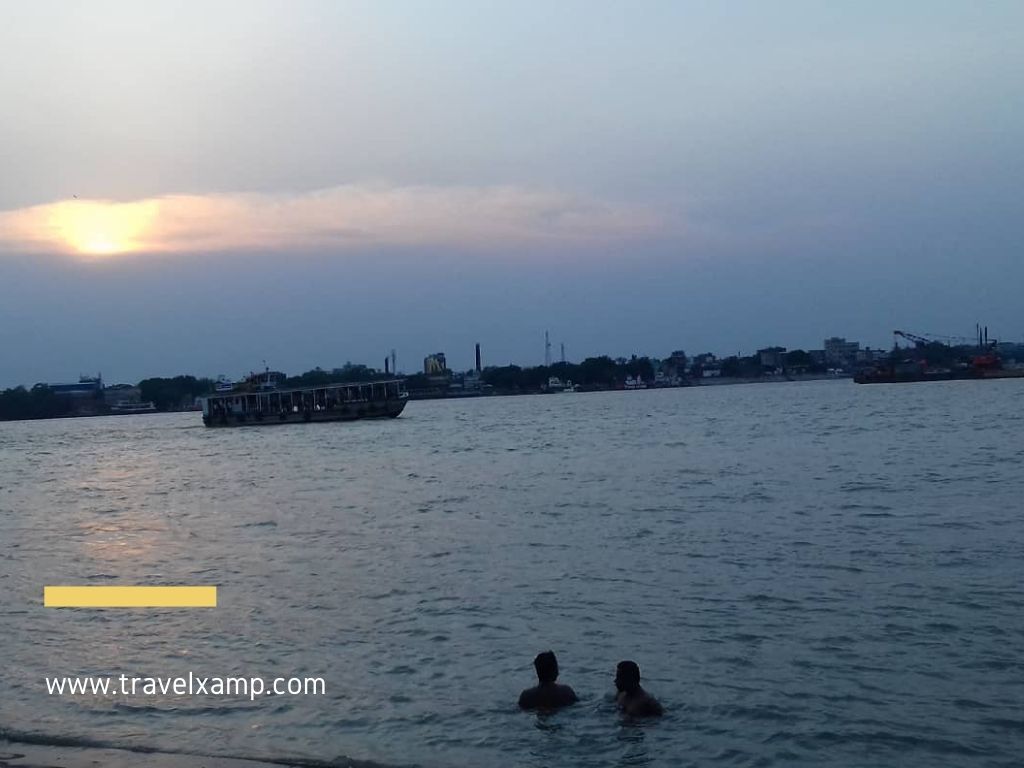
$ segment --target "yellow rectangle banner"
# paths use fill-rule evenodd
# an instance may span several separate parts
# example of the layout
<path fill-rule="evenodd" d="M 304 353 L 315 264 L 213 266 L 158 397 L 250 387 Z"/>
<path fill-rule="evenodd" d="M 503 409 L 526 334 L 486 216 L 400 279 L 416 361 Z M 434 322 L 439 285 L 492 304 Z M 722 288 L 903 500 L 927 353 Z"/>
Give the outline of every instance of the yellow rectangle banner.
<path fill-rule="evenodd" d="M 217 586 L 44 586 L 44 607 L 60 608 L 196 608 L 217 606 Z"/>

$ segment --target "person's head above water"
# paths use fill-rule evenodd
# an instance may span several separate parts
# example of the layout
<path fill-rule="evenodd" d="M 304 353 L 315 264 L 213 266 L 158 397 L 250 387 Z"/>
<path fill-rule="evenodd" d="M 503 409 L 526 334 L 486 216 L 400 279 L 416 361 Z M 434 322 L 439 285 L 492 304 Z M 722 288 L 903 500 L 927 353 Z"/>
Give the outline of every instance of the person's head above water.
<path fill-rule="evenodd" d="M 578 701 L 577 695 L 570 686 L 556 682 L 559 675 L 559 668 L 555 654 L 551 651 L 545 651 L 537 655 L 534 660 L 534 665 L 539 683 L 535 686 L 527 689 L 522 692 L 519 699 L 519 707 L 526 710 L 549 710 L 573 704 Z"/>
<path fill-rule="evenodd" d="M 534 665 L 539 682 L 541 683 L 556 682 L 559 672 L 558 663 L 555 654 L 551 651 L 546 651 L 537 655 L 534 660 Z"/>
<path fill-rule="evenodd" d="M 663 714 L 663 709 L 660 703 L 651 695 L 640 686 L 640 667 L 633 661 L 627 660 L 619 663 L 616 669 L 615 683 L 618 693 L 616 698 L 621 709 L 625 715 L 632 717 L 646 717 L 659 716 Z"/>
<path fill-rule="evenodd" d="M 636 691 L 640 688 L 640 670 L 638 665 L 634 661 L 626 660 L 618 663 L 616 670 L 615 685 L 618 691 L 629 693 Z"/>

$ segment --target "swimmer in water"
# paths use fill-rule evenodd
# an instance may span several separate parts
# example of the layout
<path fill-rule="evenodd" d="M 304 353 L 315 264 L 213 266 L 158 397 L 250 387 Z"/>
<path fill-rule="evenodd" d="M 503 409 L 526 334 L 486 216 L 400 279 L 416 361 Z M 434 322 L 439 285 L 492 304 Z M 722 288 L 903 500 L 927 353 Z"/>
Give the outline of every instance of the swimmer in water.
<path fill-rule="evenodd" d="M 524 710 L 547 709 L 555 709 L 576 703 L 578 698 L 573 689 L 567 685 L 556 683 L 559 672 L 558 664 L 555 654 L 550 650 L 537 655 L 534 661 L 534 665 L 539 682 L 537 686 L 524 690 L 519 697 L 519 707 Z"/>
<path fill-rule="evenodd" d="M 663 709 L 660 703 L 652 696 L 644 690 L 640 684 L 640 671 L 638 666 L 635 662 L 626 660 L 619 663 L 616 670 L 616 676 L 614 681 L 617 692 L 616 701 L 624 714 L 634 717 L 654 717 L 663 715 Z"/>

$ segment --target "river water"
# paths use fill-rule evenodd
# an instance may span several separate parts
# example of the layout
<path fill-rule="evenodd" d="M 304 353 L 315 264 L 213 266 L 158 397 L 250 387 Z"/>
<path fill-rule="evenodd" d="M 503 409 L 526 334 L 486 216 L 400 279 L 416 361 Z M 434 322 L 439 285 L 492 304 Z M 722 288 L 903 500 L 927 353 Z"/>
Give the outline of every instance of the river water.
<path fill-rule="evenodd" d="M 395 766 L 676 766 L 680 765 L 1019 766 L 1024 747 L 1024 380 L 884 386 L 821 382 L 410 403 L 402 418 L 381 422 L 206 430 L 196 413 L 0 424 L 0 737 L 41 743 L 98 744 L 203 754 L 332 760 L 344 755 Z M 248 699 L 207 696 L 48 696 L 43 678 L 68 675 L 175 676 L 321 676 L 327 695 Z M 40 607 L 45 584 L 197 584 L 219 584 L 219 608 L 204 610 L 57 610 Z M 582 701 L 547 718 L 516 711 L 517 693 L 533 682 L 532 657 L 550 647 Z M 610 701 L 615 663 L 627 657 L 639 661 L 647 688 L 665 704 L 666 717 L 646 723 L 623 721 Z"/>

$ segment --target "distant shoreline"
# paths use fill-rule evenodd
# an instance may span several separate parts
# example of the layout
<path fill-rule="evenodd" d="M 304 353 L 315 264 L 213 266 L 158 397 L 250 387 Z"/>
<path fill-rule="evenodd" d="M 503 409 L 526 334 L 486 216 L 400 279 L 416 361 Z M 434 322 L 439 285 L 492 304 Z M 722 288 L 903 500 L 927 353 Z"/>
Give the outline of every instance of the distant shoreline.
<path fill-rule="evenodd" d="M 600 392 L 635 392 L 683 389 L 697 389 L 711 387 L 748 384 L 772 384 L 820 381 L 852 381 L 852 374 L 835 375 L 831 374 L 802 374 L 787 376 L 743 377 L 711 377 L 699 380 L 690 380 L 686 383 L 676 386 L 652 386 L 635 389 L 629 389 L 616 387 L 582 388 L 573 393 L 551 392 L 540 390 L 508 390 L 481 392 L 434 392 L 428 393 L 414 391 L 410 392 L 410 400 L 475 399 L 493 397 L 548 395 L 557 394 L 584 394 Z"/>
<path fill-rule="evenodd" d="M 409 399 L 413 401 L 470 399 L 484 399 L 494 397 L 510 397 L 548 395 L 559 395 L 568 396 L 600 392 L 637 392 L 682 389 L 695 389 L 736 385 L 797 383 L 819 381 L 852 381 L 852 375 L 812 374 L 760 377 L 712 377 L 676 386 L 654 386 L 637 389 L 629 389 L 613 387 L 586 388 L 570 393 L 539 390 L 518 390 L 477 392 L 435 392 L 411 391 Z M 184 408 L 138 413 L 74 413 L 48 416 L 7 419 L 0 419 L 0 423 L 12 423 L 30 421 L 47 421 L 67 419 L 88 419 L 104 417 L 150 416 L 178 413 L 201 413 L 195 408 Z"/>

